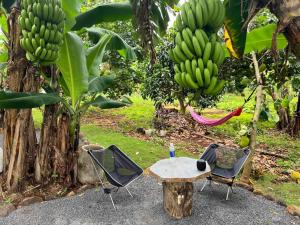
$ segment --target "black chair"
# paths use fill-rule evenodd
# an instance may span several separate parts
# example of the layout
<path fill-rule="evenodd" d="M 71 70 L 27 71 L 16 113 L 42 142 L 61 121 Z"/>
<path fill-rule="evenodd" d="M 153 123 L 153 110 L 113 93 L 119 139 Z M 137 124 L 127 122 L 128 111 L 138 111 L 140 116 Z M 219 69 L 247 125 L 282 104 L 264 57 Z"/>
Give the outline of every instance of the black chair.
<path fill-rule="evenodd" d="M 227 183 L 228 187 L 226 198 L 227 201 L 228 199 L 230 189 L 233 193 L 232 185 L 233 187 L 234 181 L 235 179 L 244 165 L 248 158 L 251 152 L 249 148 L 240 149 L 241 153 L 242 153 L 240 157 L 236 160 L 232 168 L 231 169 L 227 169 L 221 168 L 216 165 L 217 158 L 216 151 L 219 147 L 223 147 L 216 144 L 211 144 L 205 151 L 201 157 L 199 158 L 207 161 L 211 168 L 211 175 L 218 177 L 229 179 L 231 179 L 231 182 Z M 206 185 L 209 180 L 210 186 L 213 179 L 213 177 L 209 176 L 205 182 L 201 190 L 202 192 Z"/>
<path fill-rule="evenodd" d="M 115 205 L 111 195 L 112 188 L 107 188 L 105 187 L 100 175 L 97 170 L 96 165 L 100 166 L 103 170 L 108 182 L 112 185 L 117 188 L 124 187 L 130 195 L 132 197 L 133 197 L 127 187 L 128 185 L 139 177 L 143 174 L 143 169 L 134 162 L 124 153 L 120 149 L 114 145 L 111 146 L 106 149 L 99 149 L 91 148 L 87 145 L 82 148 L 87 151 L 91 158 L 95 170 L 102 185 L 105 194 L 109 195 L 114 208 L 115 209 Z"/>

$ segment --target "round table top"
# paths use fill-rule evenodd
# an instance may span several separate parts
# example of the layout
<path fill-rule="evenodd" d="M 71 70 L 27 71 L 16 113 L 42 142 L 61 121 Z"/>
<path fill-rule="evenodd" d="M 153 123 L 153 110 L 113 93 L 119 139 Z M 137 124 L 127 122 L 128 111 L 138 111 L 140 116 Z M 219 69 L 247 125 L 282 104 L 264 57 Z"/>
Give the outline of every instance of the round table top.
<path fill-rule="evenodd" d="M 160 180 L 164 182 L 192 182 L 196 180 L 201 178 L 205 178 L 210 175 L 210 171 L 211 173 L 210 167 L 208 163 L 206 163 L 206 170 L 204 171 L 199 171 L 197 168 L 196 159 L 194 159 L 186 157 L 173 157 L 175 158 L 170 158 L 161 160 L 152 165 L 149 170 L 152 175 L 156 177 Z"/>

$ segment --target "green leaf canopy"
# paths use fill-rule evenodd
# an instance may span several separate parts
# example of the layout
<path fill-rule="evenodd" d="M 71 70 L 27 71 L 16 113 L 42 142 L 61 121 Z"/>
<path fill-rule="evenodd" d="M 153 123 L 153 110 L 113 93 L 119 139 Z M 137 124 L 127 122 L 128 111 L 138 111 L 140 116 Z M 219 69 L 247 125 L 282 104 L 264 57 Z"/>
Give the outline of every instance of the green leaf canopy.
<path fill-rule="evenodd" d="M 117 101 L 111 100 L 106 98 L 102 96 L 98 96 L 95 100 L 89 103 L 90 105 L 101 108 L 102 109 L 107 109 L 123 107 L 128 105 L 128 103 Z"/>
<path fill-rule="evenodd" d="M 48 105 L 55 104 L 61 101 L 61 99 L 59 96 L 52 94 L 31 93 L 25 93 L 7 92 L 1 91 L 0 94 L 0 108 L 5 109 L 22 109 L 35 108 L 40 107 L 44 105 Z"/>
<path fill-rule="evenodd" d="M 75 109 L 76 103 L 80 96 L 88 90 L 88 72 L 86 60 L 85 50 L 84 50 L 82 41 L 74 32 L 69 32 L 64 35 L 64 43 L 61 48 L 60 53 L 59 60 L 58 58 L 57 64 L 61 72 L 66 85 L 69 92 L 72 100 L 72 105 Z"/>
<path fill-rule="evenodd" d="M 111 76 L 111 75 L 109 76 L 105 76 L 91 77 L 89 83 L 89 92 L 96 93 L 100 93 L 107 90 L 109 88 L 113 86 L 115 78 L 115 76 Z"/>
<path fill-rule="evenodd" d="M 275 24 L 270 24 L 265 26 L 255 29 L 251 31 L 247 34 L 246 45 L 245 47 L 244 54 L 247 54 L 253 51 L 261 52 L 263 50 L 272 48 L 272 37 L 274 32 L 275 32 L 277 25 Z M 281 34 L 277 36 L 277 49 L 284 49 L 287 45 L 288 44 L 286 39 L 283 34 Z"/>
<path fill-rule="evenodd" d="M 62 7 L 65 14 L 66 19 L 65 22 L 65 30 L 66 32 L 71 30 L 71 28 L 75 25 L 76 21 L 75 19 L 76 17 L 80 12 L 81 2 L 83 0 L 61 0 L 62 4 Z"/>
<path fill-rule="evenodd" d="M 99 66 L 102 62 L 103 56 L 107 45 L 111 39 L 111 35 L 105 34 L 105 35 L 101 37 L 97 44 L 95 46 L 91 47 L 87 50 L 86 56 L 87 62 L 87 68 L 90 76 L 97 76 L 99 73 Z"/>
<path fill-rule="evenodd" d="M 98 24 L 102 22 L 112 22 L 122 20 L 126 20 L 131 19 L 132 15 L 133 15 L 132 10 L 131 4 L 129 2 L 127 3 L 114 3 L 102 5 L 98 6 L 93 9 L 83 13 L 76 17 L 76 23 L 72 29 L 73 30 L 79 30 L 82 28 L 86 27 L 90 27 L 96 24 Z"/>
<path fill-rule="evenodd" d="M 117 50 L 120 55 L 125 58 L 129 60 L 133 60 L 136 59 L 136 55 L 133 47 L 129 46 L 126 42 L 121 36 L 114 32 L 106 29 L 100 28 L 87 28 L 86 30 L 89 34 L 90 37 L 92 41 L 96 43 L 102 36 L 106 34 L 110 34 L 112 37 L 109 44 L 108 44 L 107 48 L 111 50 Z"/>

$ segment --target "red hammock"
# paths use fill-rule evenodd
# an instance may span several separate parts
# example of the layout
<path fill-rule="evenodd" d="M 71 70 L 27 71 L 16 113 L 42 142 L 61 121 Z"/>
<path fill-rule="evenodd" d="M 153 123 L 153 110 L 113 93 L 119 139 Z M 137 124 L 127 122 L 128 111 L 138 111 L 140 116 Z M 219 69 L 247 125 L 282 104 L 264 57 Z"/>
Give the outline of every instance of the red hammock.
<path fill-rule="evenodd" d="M 233 111 L 224 117 L 219 119 L 211 119 L 205 118 L 196 113 L 192 108 L 193 107 L 188 107 L 189 112 L 190 110 L 191 116 L 192 116 L 194 120 L 203 125 L 209 126 L 213 127 L 214 126 L 222 125 L 223 124 L 233 117 L 236 116 L 240 116 L 242 112 L 242 107 L 237 108 L 235 111 Z"/>

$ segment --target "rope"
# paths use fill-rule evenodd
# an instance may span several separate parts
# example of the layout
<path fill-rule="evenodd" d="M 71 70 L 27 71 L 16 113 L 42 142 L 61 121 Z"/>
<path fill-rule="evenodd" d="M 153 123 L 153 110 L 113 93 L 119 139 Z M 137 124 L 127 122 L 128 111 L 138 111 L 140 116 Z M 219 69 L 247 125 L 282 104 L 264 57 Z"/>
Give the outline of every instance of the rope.
<path fill-rule="evenodd" d="M 252 99 L 253 95 L 255 92 L 258 86 L 258 84 L 253 90 L 251 94 L 249 95 L 247 99 L 244 100 L 244 105 L 243 103 L 242 107 L 243 109 L 245 105 Z"/>

